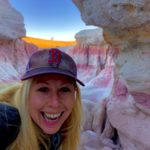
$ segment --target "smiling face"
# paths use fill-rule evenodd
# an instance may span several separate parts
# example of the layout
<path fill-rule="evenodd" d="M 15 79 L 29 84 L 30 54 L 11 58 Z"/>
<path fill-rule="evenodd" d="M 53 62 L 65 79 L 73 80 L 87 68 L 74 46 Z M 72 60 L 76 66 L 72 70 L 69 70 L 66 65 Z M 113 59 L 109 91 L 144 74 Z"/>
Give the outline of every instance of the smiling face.
<path fill-rule="evenodd" d="M 75 82 L 66 76 L 53 74 L 54 75 L 43 75 L 35 77 L 35 80 L 32 85 L 30 90 L 28 108 L 29 106 L 29 113 L 32 119 L 35 123 L 44 133 L 49 134 L 53 134 L 57 132 L 61 127 L 65 121 L 69 116 L 70 115 L 75 104 L 76 94 Z"/>

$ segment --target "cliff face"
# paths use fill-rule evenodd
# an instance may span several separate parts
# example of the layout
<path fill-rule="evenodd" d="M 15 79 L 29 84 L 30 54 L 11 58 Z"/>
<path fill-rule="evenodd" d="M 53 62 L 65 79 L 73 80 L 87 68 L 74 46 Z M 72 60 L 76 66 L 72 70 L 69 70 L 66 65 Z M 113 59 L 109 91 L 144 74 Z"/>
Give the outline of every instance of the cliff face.
<path fill-rule="evenodd" d="M 150 7 L 150 4 L 148 0 L 141 1 L 137 0 L 133 2 L 129 2 L 125 0 L 121 1 L 105 1 L 99 0 L 94 2 L 90 2 L 90 0 L 84 1 L 78 0 L 74 0 L 74 2 L 78 7 L 81 12 L 82 17 L 84 21 L 88 24 L 96 25 L 102 27 L 104 31 L 104 39 L 110 44 L 114 47 L 114 46 L 119 48 L 120 52 L 116 58 L 114 59 L 119 70 L 120 75 L 127 81 L 129 90 L 136 88 L 135 90 L 142 91 L 149 91 L 150 84 L 150 80 L 148 79 L 150 74 L 149 70 L 150 70 L 149 54 L 150 38 L 150 15 L 149 11 Z M 147 90 L 145 89 L 136 89 L 146 83 Z M 139 65 L 134 62 L 138 61 Z M 133 84 L 136 84 L 133 88 Z M 134 65 L 134 69 L 132 69 L 133 67 Z"/>
<path fill-rule="evenodd" d="M 113 138 L 109 131 L 113 134 L 114 129 L 117 129 L 117 133 L 119 136 L 119 140 L 121 145 L 120 149 L 127 150 L 150 150 L 150 145 L 147 139 L 150 139 L 150 119 L 149 115 L 150 101 L 150 39 L 150 4 L 149 0 L 137 0 L 133 1 L 123 0 L 114 0 L 110 1 L 106 0 L 105 1 L 101 0 L 92 1 L 88 0 L 73 0 L 73 1 L 79 9 L 81 13 L 82 19 L 87 23 L 85 24 L 95 25 L 103 28 L 104 38 L 108 44 L 112 47 L 112 51 L 115 64 L 114 81 L 113 92 L 106 106 L 107 108 L 108 123 L 102 134 L 103 139 L 102 142 L 104 144 L 103 148 L 105 149 L 109 148 L 113 149 L 113 145 L 109 144 L 109 139 Z"/>
<path fill-rule="evenodd" d="M 104 41 L 102 34 L 102 29 L 100 28 L 96 28 L 98 29 L 84 30 L 83 30 L 77 33 L 75 36 L 77 44 L 73 50 L 72 49 L 72 54 L 77 64 L 78 68 L 79 75 L 82 76 L 83 79 L 86 83 L 90 80 L 94 78 L 104 69 L 107 62 L 107 56 L 109 48 L 108 44 Z"/>
<path fill-rule="evenodd" d="M 31 44 L 28 44 L 21 40 L 20 37 L 25 36 L 25 31 L 23 19 L 22 15 L 13 8 L 10 5 L 8 0 L 0 0 L 0 26 L 0 82 L 8 82 L 20 79 L 21 76 L 25 69 L 25 65 L 27 62 L 28 58 L 33 52 L 37 50 L 37 47 Z"/>
<path fill-rule="evenodd" d="M 78 77 L 84 82 L 86 86 L 83 88 L 82 86 L 82 93 L 81 91 L 82 97 L 83 99 L 87 99 L 92 101 L 94 102 L 99 101 L 108 96 L 109 95 L 112 88 L 113 78 L 113 73 L 112 75 L 113 70 L 113 66 L 112 55 L 110 52 L 111 51 L 109 46 L 104 40 L 102 35 L 102 31 L 101 27 L 96 29 L 88 30 L 83 30 L 77 33 L 75 36 L 77 44 L 74 48 L 70 48 L 67 52 L 68 53 L 72 56 L 75 61 L 77 65 L 78 71 Z"/>
<path fill-rule="evenodd" d="M 21 80 L 20 79 L 25 70 L 25 66 L 27 63 L 28 59 L 31 54 L 37 50 L 37 47 L 31 44 L 25 42 L 19 39 L 15 39 L 17 40 L 0 40 L 0 82 L 9 82 L 17 80 Z"/>

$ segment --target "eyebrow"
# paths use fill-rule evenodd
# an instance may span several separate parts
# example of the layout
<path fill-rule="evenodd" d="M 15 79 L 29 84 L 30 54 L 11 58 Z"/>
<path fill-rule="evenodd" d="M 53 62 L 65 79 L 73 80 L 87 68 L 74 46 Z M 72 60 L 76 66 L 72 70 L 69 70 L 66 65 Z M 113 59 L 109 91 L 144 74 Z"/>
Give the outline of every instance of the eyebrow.
<path fill-rule="evenodd" d="M 48 82 L 44 81 L 36 81 L 37 84 L 48 84 Z"/>
<path fill-rule="evenodd" d="M 74 82 L 63 82 L 59 85 L 74 85 Z M 50 84 L 46 81 L 36 81 L 37 84 L 45 84 L 49 85 Z"/>

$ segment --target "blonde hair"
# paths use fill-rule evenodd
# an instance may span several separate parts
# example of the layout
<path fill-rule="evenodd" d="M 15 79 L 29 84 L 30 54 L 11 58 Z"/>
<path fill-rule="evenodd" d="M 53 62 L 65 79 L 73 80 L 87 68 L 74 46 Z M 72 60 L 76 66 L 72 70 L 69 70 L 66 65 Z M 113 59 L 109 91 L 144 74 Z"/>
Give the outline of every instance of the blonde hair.
<path fill-rule="evenodd" d="M 40 150 L 39 143 L 43 144 L 46 150 L 48 150 L 48 146 L 46 145 L 45 140 L 47 137 L 46 135 L 42 134 L 40 130 L 34 123 L 31 119 L 28 109 L 28 99 L 29 93 L 33 80 L 34 79 L 28 79 L 30 80 L 26 80 L 21 83 L 16 84 L 2 88 L 0 86 L 0 101 L 2 102 L 6 102 L 18 108 L 21 118 L 21 124 L 20 131 L 16 139 L 8 148 L 10 150 Z M 62 142 L 60 148 L 62 150 L 76 150 L 80 140 L 80 132 L 82 113 L 82 109 L 80 93 L 79 87 L 77 86 L 76 102 L 71 114 L 70 114 L 69 118 L 65 121 L 59 132 L 61 134 L 62 138 Z"/>

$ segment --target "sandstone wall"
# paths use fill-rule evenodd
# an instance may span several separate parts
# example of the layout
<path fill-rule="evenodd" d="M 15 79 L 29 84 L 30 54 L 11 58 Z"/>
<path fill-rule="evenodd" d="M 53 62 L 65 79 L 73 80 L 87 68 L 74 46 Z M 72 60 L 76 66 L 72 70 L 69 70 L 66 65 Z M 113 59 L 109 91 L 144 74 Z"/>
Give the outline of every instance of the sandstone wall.
<path fill-rule="evenodd" d="M 105 0 L 97 0 L 93 1 L 89 0 L 73 0 L 73 1 L 79 9 L 81 13 L 82 18 L 86 24 L 91 25 L 95 25 L 103 28 L 104 39 L 111 45 L 114 58 L 115 65 L 113 93 L 106 106 L 108 120 L 105 127 L 104 131 L 101 136 L 102 138 L 101 142 L 106 146 L 102 147 L 105 149 L 112 149 L 135 150 L 149 150 L 150 146 L 148 140 L 146 140 L 150 138 L 150 123 L 149 118 L 150 112 L 149 108 L 150 96 L 150 33 L 150 4 L 149 0 L 136 0 L 132 1 L 124 0 L 111 0 L 113 1 Z M 111 142 L 114 144 L 117 142 L 111 140 L 114 139 L 113 134 L 116 129 L 119 136 L 119 139 L 117 147 L 112 147 Z"/>
<path fill-rule="evenodd" d="M 78 78 L 82 80 L 85 84 L 87 86 L 83 87 L 81 87 L 82 89 L 82 93 L 81 91 L 82 97 L 83 99 L 87 99 L 92 101 L 94 102 L 99 101 L 104 98 L 108 96 L 112 88 L 113 76 L 112 71 L 113 73 L 113 64 L 111 51 L 108 44 L 104 41 L 102 34 L 102 29 L 100 28 L 95 28 L 97 29 L 83 30 L 78 32 L 75 36 L 77 44 L 74 48 L 72 47 L 66 50 L 66 48 L 64 51 L 71 55 L 75 61 L 77 65 L 78 71 Z"/>
<path fill-rule="evenodd" d="M 109 47 L 104 40 L 102 34 L 102 29 L 100 28 L 96 28 L 98 29 L 92 29 L 79 31 L 75 36 L 77 44 L 71 52 L 71 54 L 76 62 L 77 64 L 79 74 L 84 81 L 87 82 L 88 82 L 94 78 L 104 69 L 106 64 L 107 64 Z"/>
<path fill-rule="evenodd" d="M 17 40 L 5 40 L 0 41 L 0 82 L 12 82 L 16 80 L 20 80 L 21 77 L 25 70 L 25 67 L 29 58 L 29 57 L 33 52 L 37 51 L 37 47 L 31 44 L 25 42 L 19 39 L 15 39 Z"/>

